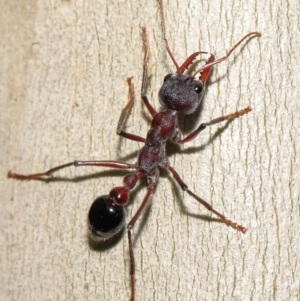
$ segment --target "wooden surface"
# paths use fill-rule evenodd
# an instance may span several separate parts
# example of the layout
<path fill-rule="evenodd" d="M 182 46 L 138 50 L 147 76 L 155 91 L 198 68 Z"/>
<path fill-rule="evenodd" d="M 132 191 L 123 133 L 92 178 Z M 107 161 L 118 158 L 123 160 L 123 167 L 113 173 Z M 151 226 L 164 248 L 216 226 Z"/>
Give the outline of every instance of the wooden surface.
<path fill-rule="evenodd" d="M 175 70 L 163 47 L 158 4 L 154 1 L 95 1 L 52 1 L 2 1 L 0 20 L 0 123 L 1 161 L 0 272 L 1 300 L 129 300 L 129 273 L 127 240 L 126 235 L 109 248 L 94 249 L 87 240 L 86 217 L 90 204 L 97 196 L 108 193 L 112 187 L 121 185 L 123 173 L 94 168 L 68 169 L 57 174 L 64 179 L 47 183 L 36 181 L 23 182 L 6 179 L 6 171 L 12 170 L 24 173 L 38 172 L 75 159 L 116 159 L 134 162 L 141 144 L 119 138 L 115 133 L 119 112 L 128 100 L 126 77 L 133 76 L 136 89 L 136 102 L 127 122 L 127 131 L 144 136 L 149 126 L 149 117 L 139 98 L 143 57 L 140 27 L 146 25 L 150 38 L 152 74 L 148 95 L 155 107 L 159 108 L 157 94 L 164 75 Z M 300 86 L 299 65 L 300 25 L 298 0 L 282 1 L 184 1 L 166 2 L 167 32 L 174 55 L 180 64 L 190 54 L 198 50 L 209 51 L 220 57 L 243 35 L 254 30 L 262 31 L 262 38 L 254 38 L 236 51 L 229 61 L 214 68 L 204 101 L 203 111 L 181 121 L 185 134 L 200 123 L 250 105 L 254 112 L 223 127 L 218 125 L 205 131 L 196 139 L 180 149 L 170 145 L 170 161 L 193 191 L 231 218 L 249 228 L 244 236 L 209 218 L 210 214 L 188 195 L 183 194 L 166 173 L 162 173 L 149 213 L 134 229 L 135 242 L 137 300 L 299 300 L 300 273 L 299 204 Z M 145 193 L 141 186 L 132 195 L 132 201 L 128 207 L 128 220 L 137 209 Z"/>

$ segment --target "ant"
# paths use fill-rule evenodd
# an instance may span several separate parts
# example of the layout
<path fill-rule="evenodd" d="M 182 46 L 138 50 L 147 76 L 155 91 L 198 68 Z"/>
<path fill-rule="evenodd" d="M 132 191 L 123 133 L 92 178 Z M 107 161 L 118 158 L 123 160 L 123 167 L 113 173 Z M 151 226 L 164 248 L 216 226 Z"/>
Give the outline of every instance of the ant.
<path fill-rule="evenodd" d="M 158 94 L 162 108 L 158 113 L 149 102 L 146 93 L 148 82 L 149 66 L 148 62 L 149 52 L 149 45 L 146 28 L 142 26 L 142 35 L 144 51 L 143 73 L 141 91 L 141 97 L 152 118 L 151 126 L 146 138 L 122 131 L 123 125 L 130 109 L 134 103 L 134 86 L 131 78 L 127 78 L 129 89 L 129 102 L 122 110 L 117 127 L 117 135 L 135 141 L 145 143 L 139 153 L 138 158 L 135 164 L 112 160 L 90 161 L 76 161 L 57 166 L 44 172 L 26 175 L 8 171 L 7 177 L 19 180 L 29 180 L 52 176 L 52 174 L 62 169 L 72 166 L 78 167 L 83 166 L 92 166 L 105 167 L 126 170 L 135 170 L 124 177 L 122 186 L 112 188 L 108 195 L 102 195 L 93 202 L 88 213 L 88 228 L 92 239 L 98 242 L 106 240 L 116 235 L 125 225 L 125 207 L 129 200 L 129 192 L 135 187 L 137 182 L 143 177 L 147 177 L 147 192 L 139 208 L 126 226 L 129 246 L 130 266 L 130 278 L 131 294 L 130 301 L 135 301 L 135 268 L 134 253 L 132 241 L 132 231 L 137 221 L 143 214 L 150 204 L 155 187 L 159 178 L 159 168 L 165 168 L 170 172 L 182 190 L 186 192 L 218 217 L 227 225 L 240 232 L 245 233 L 247 228 L 232 221 L 217 211 L 209 204 L 190 190 L 173 167 L 169 163 L 166 153 L 166 143 L 169 139 L 178 144 L 184 144 L 196 138 L 198 134 L 209 126 L 240 117 L 250 112 L 251 108 L 247 107 L 239 111 L 213 119 L 200 125 L 183 139 L 178 126 L 178 114 L 191 115 L 199 106 L 203 98 L 206 82 L 213 66 L 226 60 L 239 45 L 249 37 L 260 36 L 260 32 L 250 32 L 237 42 L 224 57 L 216 60 L 213 54 L 206 52 L 196 52 L 192 54 L 179 66 L 170 50 L 166 36 L 164 10 L 162 0 L 159 0 L 161 15 L 162 30 L 166 51 L 175 65 L 176 71 L 165 76 Z M 203 66 L 199 68 L 190 75 L 185 73 L 199 54 L 209 55 Z"/>

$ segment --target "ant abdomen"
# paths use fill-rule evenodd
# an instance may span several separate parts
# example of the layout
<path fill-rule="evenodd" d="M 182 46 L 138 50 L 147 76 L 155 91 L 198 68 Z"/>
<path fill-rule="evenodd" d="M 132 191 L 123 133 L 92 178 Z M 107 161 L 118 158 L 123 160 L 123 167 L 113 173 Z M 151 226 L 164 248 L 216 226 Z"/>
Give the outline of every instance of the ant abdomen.
<path fill-rule="evenodd" d="M 112 200 L 109 195 L 102 195 L 95 200 L 91 206 L 88 215 L 88 226 L 90 234 L 92 239 L 96 241 L 102 241 L 110 238 L 119 232 L 123 227 L 125 223 L 125 211 L 124 207 L 116 204 Z"/>

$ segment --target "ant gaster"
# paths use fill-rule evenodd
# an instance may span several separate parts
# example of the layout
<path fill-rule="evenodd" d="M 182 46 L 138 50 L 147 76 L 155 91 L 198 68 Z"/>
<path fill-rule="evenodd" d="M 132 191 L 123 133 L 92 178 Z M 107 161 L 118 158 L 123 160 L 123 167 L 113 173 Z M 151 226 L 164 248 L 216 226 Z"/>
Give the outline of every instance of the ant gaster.
<path fill-rule="evenodd" d="M 190 190 L 173 167 L 169 163 L 166 153 L 166 143 L 169 139 L 179 144 L 183 144 L 192 140 L 203 130 L 208 126 L 239 117 L 251 111 L 251 107 L 214 119 L 209 122 L 200 124 L 197 129 L 182 139 L 178 126 L 178 114 L 187 115 L 193 113 L 199 106 L 204 94 L 205 83 L 213 66 L 227 59 L 234 49 L 250 36 L 259 36 L 260 32 L 250 32 L 232 47 L 226 56 L 216 60 L 213 54 L 205 52 L 196 52 L 189 56 L 181 66 L 178 65 L 169 47 L 166 37 L 164 14 L 162 0 L 160 0 L 162 31 L 166 49 L 176 68 L 176 73 L 171 73 L 165 76 L 163 84 L 158 93 L 160 102 L 163 108 L 160 112 L 156 111 L 149 102 L 146 94 L 149 66 L 148 67 L 149 45 L 145 27 L 141 28 L 145 53 L 144 58 L 141 97 L 152 118 L 151 126 L 145 138 L 122 131 L 123 124 L 129 110 L 134 102 L 134 88 L 131 77 L 127 79 L 129 88 L 130 100 L 121 113 L 117 128 L 117 134 L 128 139 L 144 143 L 139 153 L 137 162 L 133 164 L 120 161 L 75 161 L 52 168 L 46 172 L 24 175 L 8 171 L 8 177 L 20 180 L 26 180 L 37 179 L 50 176 L 57 171 L 72 166 L 98 166 L 119 169 L 134 169 L 134 172 L 124 177 L 122 186 L 112 188 L 108 195 L 103 195 L 97 198 L 91 206 L 88 215 L 88 227 L 93 240 L 102 241 L 110 238 L 120 231 L 125 225 L 125 207 L 129 200 L 129 192 L 133 189 L 140 178 L 146 176 L 148 185 L 146 194 L 139 208 L 127 225 L 127 230 L 129 246 L 130 265 L 131 301 L 135 300 L 135 283 L 134 279 L 135 269 L 134 254 L 131 235 L 132 230 L 136 222 L 150 204 L 154 189 L 159 177 L 159 167 L 165 168 L 171 173 L 178 184 L 182 189 L 216 215 L 227 225 L 243 233 L 247 232 L 246 228 L 226 218 L 205 201 Z M 196 57 L 201 54 L 210 55 L 204 66 L 195 71 L 191 76 L 184 73 L 193 62 Z M 196 80 L 196 75 L 200 76 Z"/>

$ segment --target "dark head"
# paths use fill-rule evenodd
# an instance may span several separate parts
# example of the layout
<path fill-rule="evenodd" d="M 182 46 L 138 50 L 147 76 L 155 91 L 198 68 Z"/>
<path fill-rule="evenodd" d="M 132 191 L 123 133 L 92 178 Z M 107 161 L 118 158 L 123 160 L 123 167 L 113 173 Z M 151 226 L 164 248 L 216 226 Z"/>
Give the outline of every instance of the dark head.
<path fill-rule="evenodd" d="M 176 74 L 169 74 L 165 76 L 163 84 L 159 92 L 159 100 L 162 105 L 167 108 L 170 108 L 186 115 L 193 113 L 199 105 L 201 101 L 204 94 L 204 86 L 203 82 L 194 78 L 189 77 L 188 75 L 175 73 Z"/>

